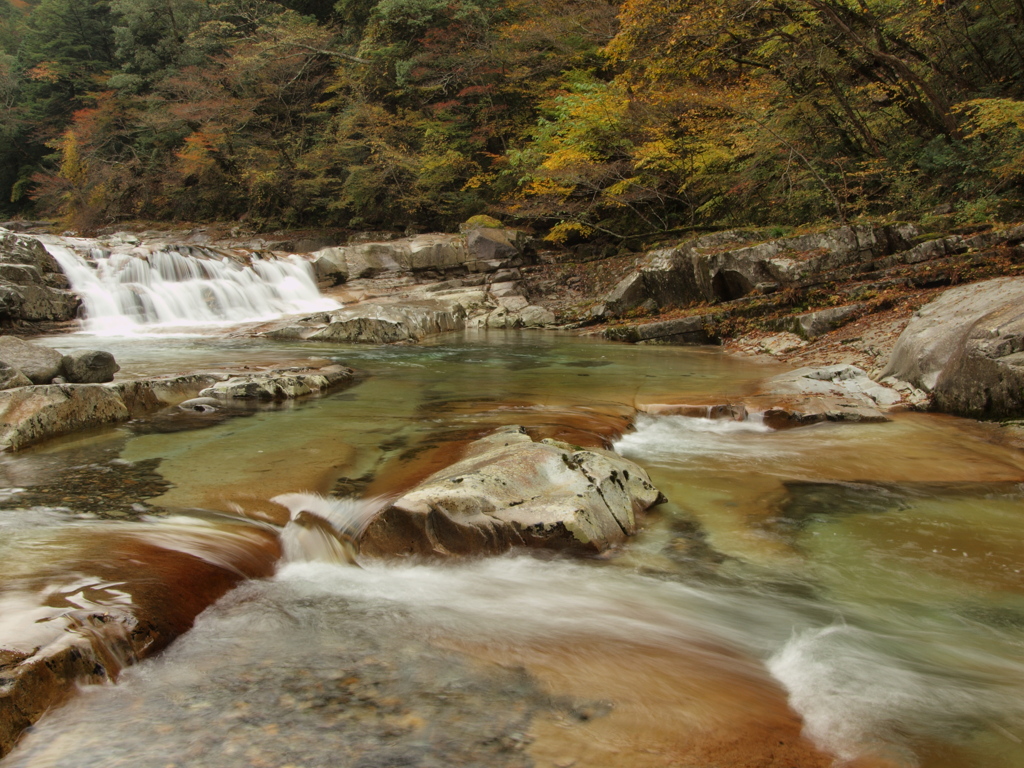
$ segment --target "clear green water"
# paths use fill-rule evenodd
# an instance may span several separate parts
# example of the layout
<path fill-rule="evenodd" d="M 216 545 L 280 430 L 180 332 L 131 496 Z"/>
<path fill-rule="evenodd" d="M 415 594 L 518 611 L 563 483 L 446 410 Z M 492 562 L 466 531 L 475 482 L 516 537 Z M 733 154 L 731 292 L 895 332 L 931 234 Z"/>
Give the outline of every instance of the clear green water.
<path fill-rule="evenodd" d="M 518 554 L 452 564 L 366 562 L 364 569 L 289 564 L 271 579 L 246 582 L 206 612 L 167 652 L 130 670 L 117 685 L 89 689 L 44 720 L 1 765 L 10 766 L 630 765 L 827 765 L 834 759 L 861 765 L 1024 767 L 1024 457 L 994 426 L 925 415 L 907 415 L 884 425 L 827 425 L 774 433 L 753 424 L 642 416 L 615 447 L 647 469 L 670 501 L 648 515 L 643 533 L 613 559 L 576 562 Z M 390 493 L 455 458 L 463 442 L 502 423 L 601 439 L 614 434 L 644 402 L 735 402 L 771 370 L 703 349 L 634 347 L 554 335 L 490 334 L 443 339 L 428 346 L 375 348 L 191 339 L 129 340 L 108 344 L 129 376 L 234 364 L 271 365 L 327 356 L 368 372 L 369 379 L 344 392 L 183 432 L 131 426 L 49 444 L 0 463 L 9 492 L 1 510 L 7 626 L 32 617 L 28 575 L 44 573 L 51 586 L 63 577 L 53 561 L 73 563 L 78 580 L 103 556 L 94 543 L 132 526 L 166 529 L 165 510 L 195 507 L 280 522 L 268 498 L 289 491 Z M 108 477 L 109 505 L 64 487 L 64 503 L 42 504 L 80 467 Z M 31 511 L 19 511 L 18 499 L 46 482 Z M 69 337 L 51 340 L 55 346 L 92 346 L 95 339 Z M 783 753 L 795 743 L 803 727 L 804 753 Z"/>

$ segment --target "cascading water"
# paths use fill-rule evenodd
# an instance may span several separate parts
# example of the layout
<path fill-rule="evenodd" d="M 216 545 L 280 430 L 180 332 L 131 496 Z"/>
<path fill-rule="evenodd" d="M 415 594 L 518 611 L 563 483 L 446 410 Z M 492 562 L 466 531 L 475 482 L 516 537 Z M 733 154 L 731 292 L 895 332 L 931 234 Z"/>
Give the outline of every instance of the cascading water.
<path fill-rule="evenodd" d="M 98 335 L 127 335 L 155 327 L 173 327 L 256 321 L 291 313 L 327 311 L 338 308 L 338 303 L 319 294 L 310 263 L 300 256 L 265 258 L 252 254 L 248 266 L 210 248 L 191 246 L 167 246 L 133 249 L 129 252 L 115 252 L 93 245 L 83 248 L 72 247 L 67 241 L 50 241 L 44 243 L 66 274 L 73 289 L 82 297 L 85 313 L 85 330 Z"/>

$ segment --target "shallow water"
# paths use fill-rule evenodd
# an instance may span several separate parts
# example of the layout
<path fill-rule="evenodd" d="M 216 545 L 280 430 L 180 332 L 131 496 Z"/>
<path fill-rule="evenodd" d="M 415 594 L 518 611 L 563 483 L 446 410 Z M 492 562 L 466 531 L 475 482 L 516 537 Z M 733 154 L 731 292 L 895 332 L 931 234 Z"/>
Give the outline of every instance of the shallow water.
<path fill-rule="evenodd" d="M 362 569 L 319 563 L 281 564 L 274 578 L 247 581 L 226 595 L 166 652 L 127 671 L 116 685 L 93 686 L 43 720 L 1 766 L 441 766 L 826 766 L 837 760 L 865 766 L 1024 766 L 1024 514 L 1024 455 L 1006 444 L 997 426 L 912 414 L 880 425 L 821 425 L 776 433 L 758 424 L 640 416 L 632 433 L 627 426 L 638 403 L 736 401 L 771 369 L 728 358 L 715 350 L 626 346 L 538 333 L 493 333 L 444 338 L 428 346 L 378 348 L 178 338 L 122 340 L 109 345 L 126 371 L 136 375 L 207 366 L 330 357 L 369 372 L 370 379 L 344 392 L 183 432 L 133 426 L 58 441 L 0 462 L 7 491 L 0 520 L 11 526 L 3 556 L 8 597 L 30 575 L 52 568 L 54 540 L 75 552 L 76 563 L 104 557 L 85 542 L 125 534 L 186 554 L 178 510 L 197 507 L 282 526 L 288 514 L 270 498 L 295 491 L 365 495 L 396 493 L 454 458 L 460 445 L 500 424 L 522 423 L 535 432 L 593 445 L 608 442 L 645 467 L 670 501 L 650 513 L 641 534 L 612 558 L 578 562 L 527 554 L 440 564 L 365 562 Z M 65 477 L 102 475 L 112 515 L 67 491 L 57 502 Z M 225 525 L 225 550 L 262 530 L 208 516 L 200 519 L 203 547 Z M 54 346 L 92 345 L 88 337 L 62 337 Z M 17 512 L 19 497 L 32 498 L 31 510 Z"/>

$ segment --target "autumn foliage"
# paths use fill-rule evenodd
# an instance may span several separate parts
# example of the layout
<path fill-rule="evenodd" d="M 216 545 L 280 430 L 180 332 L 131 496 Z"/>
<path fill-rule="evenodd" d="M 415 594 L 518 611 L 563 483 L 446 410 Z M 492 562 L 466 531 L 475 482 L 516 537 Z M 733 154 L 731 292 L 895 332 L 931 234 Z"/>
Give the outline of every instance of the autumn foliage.
<path fill-rule="evenodd" d="M 82 231 L 129 220 L 244 220 L 255 227 L 316 226 L 411 230 L 450 229 L 472 214 L 489 212 L 563 242 L 592 238 L 637 242 L 692 228 L 946 214 L 964 223 L 1019 218 L 1024 180 L 1024 6 L 1015 0 L 972 3 L 936 0 L 626 0 L 621 5 L 600 0 L 38 0 L 0 0 L 0 203 L 8 213 L 56 213 Z"/>

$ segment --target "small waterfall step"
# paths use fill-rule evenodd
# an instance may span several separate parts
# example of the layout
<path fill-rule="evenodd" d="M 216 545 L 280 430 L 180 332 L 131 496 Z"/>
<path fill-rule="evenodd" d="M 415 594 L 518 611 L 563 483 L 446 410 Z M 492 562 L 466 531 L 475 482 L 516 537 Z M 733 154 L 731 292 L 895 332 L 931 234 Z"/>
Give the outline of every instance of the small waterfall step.
<path fill-rule="evenodd" d="M 287 314 L 330 311 L 341 305 L 320 295 L 310 261 L 299 255 L 277 256 L 203 246 L 166 244 L 131 247 L 129 251 L 108 248 L 96 241 L 56 237 L 43 239 L 44 244 L 63 269 L 73 289 L 83 300 L 85 330 L 100 335 L 125 335 L 154 328 L 221 324 L 265 320 Z"/>

